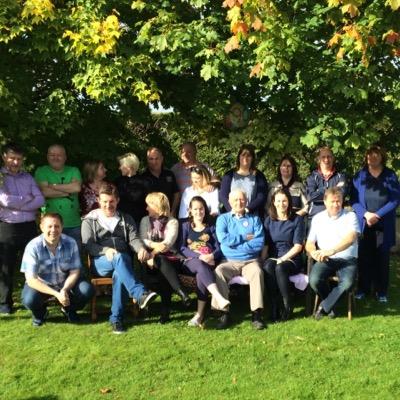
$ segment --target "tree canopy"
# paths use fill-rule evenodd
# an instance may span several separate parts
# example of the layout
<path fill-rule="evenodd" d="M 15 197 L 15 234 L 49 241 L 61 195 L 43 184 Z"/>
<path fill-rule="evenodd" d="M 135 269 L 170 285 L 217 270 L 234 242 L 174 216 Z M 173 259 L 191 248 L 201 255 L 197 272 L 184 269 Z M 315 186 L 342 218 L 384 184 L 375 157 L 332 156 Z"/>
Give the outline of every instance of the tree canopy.
<path fill-rule="evenodd" d="M 325 1 L 209 0 L 76 0 L 3 0 L 0 11 L 0 133 L 3 140 L 15 138 L 32 144 L 32 154 L 43 146 L 58 139 L 75 146 L 77 157 L 89 155 L 96 143 L 101 143 L 105 158 L 112 147 L 127 148 L 133 144 L 141 148 L 152 140 L 167 140 L 169 117 L 145 134 L 130 128 L 151 122 L 151 107 L 161 106 L 174 109 L 174 120 L 181 120 L 181 131 L 172 135 L 177 142 L 193 137 L 228 156 L 240 141 L 254 143 L 268 162 L 273 162 L 284 152 L 300 153 L 324 143 L 329 144 L 344 161 L 359 159 L 365 147 L 374 142 L 381 142 L 394 154 L 398 153 L 400 118 L 400 1 L 329 0 Z M 248 116 L 240 124 L 227 123 L 227 117 L 235 106 Z"/>

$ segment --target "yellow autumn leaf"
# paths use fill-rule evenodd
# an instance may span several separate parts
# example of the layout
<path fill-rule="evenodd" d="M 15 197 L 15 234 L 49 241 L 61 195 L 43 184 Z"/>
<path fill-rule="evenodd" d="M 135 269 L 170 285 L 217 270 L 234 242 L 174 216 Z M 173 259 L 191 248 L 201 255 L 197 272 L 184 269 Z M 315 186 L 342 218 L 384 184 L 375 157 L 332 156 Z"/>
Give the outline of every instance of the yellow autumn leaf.
<path fill-rule="evenodd" d="M 352 3 L 349 3 L 345 5 L 341 8 L 343 14 L 348 13 L 353 18 L 358 15 L 359 15 L 359 11 L 357 6 L 356 5 Z"/>
<path fill-rule="evenodd" d="M 336 58 L 338 60 L 342 60 L 344 55 L 345 51 L 343 47 L 341 47 L 337 53 Z"/>
<path fill-rule="evenodd" d="M 393 11 L 395 11 L 400 8 L 400 0 L 387 0 L 385 4 L 388 6 L 390 6 Z"/>
<path fill-rule="evenodd" d="M 342 35 L 338 33 L 335 33 L 333 37 L 330 39 L 328 43 L 328 47 L 331 47 L 337 44 L 338 44 L 342 37 Z"/>
<path fill-rule="evenodd" d="M 340 0 L 328 0 L 328 6 L 331 7 L 336 7 L 340 5 Z"/>
<path fill-rule="evenodd" d="M 261 74 L 262 69 L 262 65 L 261 63 L 257 63 L 252 69 L 250 73 L 250 78 L 252 78 L 254 76 L 259 76 L 260 72 Z"/>
<path fill-rule="evenodd" d="M 231 52 L 231 51 L 239 48 L 239 41 L 237 37 L 236 36 L 232 36 L 228 41 L 225 46 L 224 49 L 225 53 L 227 53 Z"/>

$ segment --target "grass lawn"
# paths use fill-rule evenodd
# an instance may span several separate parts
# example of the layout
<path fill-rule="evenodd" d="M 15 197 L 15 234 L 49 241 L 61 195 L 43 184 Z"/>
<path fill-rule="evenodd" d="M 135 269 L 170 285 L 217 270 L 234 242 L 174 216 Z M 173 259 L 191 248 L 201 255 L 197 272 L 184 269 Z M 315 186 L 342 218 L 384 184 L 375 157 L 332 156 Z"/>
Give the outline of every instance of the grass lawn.
<path fill-rule="evenodd" d="M 371 298 L 357 303 L 353 321 L 347 321 L 345 300 L 340 304 L 340 317 L 334 320 L 324 319 L 318 322 L 304 316 L 304 297 L 298 297 L 295 319 L 285 323 L 271 324 L 263 331 L 255 331 L 251 328 L 247 300 L 239 298 L 233 302 L 234 325 L 226 331 L 214 330 L 215 319 L 209 317 L 206 329 L 201 330 L 185 326 L 193 313 L 182 309 L 176 299 L 172 323 L 163 326 L 158 323 L 158 304 L 152 305 L 147 318 L 134 320 L 127 318 L 128 334 L 118 336 L 111 333 L 106 315 L 101 316 L 99 323 L 91 324 L 86 310 L 84 316 L 84 324 L 76 326 L 66 324 L 57 307 L 51 308 L 49 321 L 41 328 L 32 328 L 30 314 L 20 306 L 14 314 L 0 319 L 0 400 L 17 399 L 242 399 L 400 399 L 400 260 L 393 257 L 390 296 L 388 305 L 381 305 Z"/>

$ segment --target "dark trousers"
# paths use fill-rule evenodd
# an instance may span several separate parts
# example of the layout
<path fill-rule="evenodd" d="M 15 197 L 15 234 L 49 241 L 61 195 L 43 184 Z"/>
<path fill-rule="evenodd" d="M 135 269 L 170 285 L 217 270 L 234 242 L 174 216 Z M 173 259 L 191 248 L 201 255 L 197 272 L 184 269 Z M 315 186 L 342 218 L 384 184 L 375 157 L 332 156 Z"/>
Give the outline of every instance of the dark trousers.
<path fill-rule="evenodd" d="M 32 222 L 16 223 L 12 223 L 0 222 L 0 312 L 10 312 L 13 304 L 12 296 L 14 272 L 18 267 L 17 262 L 19 253 L 23 251 L 27 243 L 37 235 L 37 228 L 35 222 L 31 221 Z"/>
<path fill-rule="evenodd" d="M 349 259 L 329 259 L 325 262 L 316 262 L 312 268 L 309 279 L 309 283 L 311 287 L 318 295 L 322 299 L 321 306 L 325 312 L 329 313 L 343 294 L 351 289 L 355 282 L 357 271 L 357 258 L 351 258 Z M 337 285 L 331 289 L 328 281 L 328 277 L 337 275 L 339 281 Z"/>
<path fill-rule="evenodd" d="M 42 321 L 46 313 L 46 300 L 51 297 L 32 288 L 25 284 L 21 296 L 22 302 L 27 309 L 31 310 L 34 318 Z M 75 311 L 82 309 L 92 297 L 94 294 L 94 289 L 91 284 L 83 280 L 79 280 L 73 288 L 69 291 L 70 305 L 64 309 L 68 310 Z"/>
<path fill-rule="evenodd" d="M 159 273 L 158 279 L 160 298 L 161 296 L 161 304 L 164 312 L 168 312 L 171 305 L 171 297 L 173 291 L 178 292 L 182 290 L 182 287 L 178 277 L 177 273 L 180 263 L 179 261 L 170 260 L 169 258 L 161 254 L 157 254 L 154 259 L 154 264 L 157 270 L 152 273 Z"/>
<path fill-rule="evenodd" d="M 199 300 L 203 301 L 207 301 L 208 297 L 208 292 L 207 287 L 212 284 L 216 282 L 215 275 L 210 266 L 206 263 L 197 258 L 193 258 L 193 259 L 186 261 L 184 265 L 187 267 L 190 272 L 196 275 L 197 289 L 197 295 Z"/>
<path fill-rule="evenodd" d="M 383 232 L 377 231 L 368 227 L 366 227 L 359 244 L 359 252 L 358 267 L 359 271 L 358 284 L 358 290 L 366 294 L 370 293 L 372 285 L 378 296 L 387 296 L 389 277 L 389 270 L 390 250 L 383 247 Z"/>
<path fill-rule="evenodd" d="M 276 260 L 272 259 L 268 259 L 263 266 L 264 274 L 265 279 L 269 297 L 270 298 L 271 306 L 275 307 L 279 304 L 281 295 L 285 308 L 290 307 L 290 287 L 289 276 L 297 274 L 299 272 L 299 268 L 291 261 L 286 261 L 278 265 L 276 264 Z"/>

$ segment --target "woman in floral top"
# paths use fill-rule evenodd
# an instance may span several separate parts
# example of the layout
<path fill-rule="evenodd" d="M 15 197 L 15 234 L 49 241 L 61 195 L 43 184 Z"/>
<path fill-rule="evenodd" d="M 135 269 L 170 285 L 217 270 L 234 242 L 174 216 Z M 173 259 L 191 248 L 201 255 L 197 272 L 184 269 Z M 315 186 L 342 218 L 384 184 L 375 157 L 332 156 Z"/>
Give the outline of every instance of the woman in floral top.
<path fill-rule="evenodd" d="M 83 170 L 84 183 L 82 184 L 81 191 L 79 194 L 79 198 L 82 217 L 86 216 L 89 212 L 100 207 L 97 200 L 99 187 L 103 184 L 105 179 L 107 171 L 102 161 L 94 160 L 85 163 Z"/>
<path fill-rule="evenodd" d="M 186 257 L 185 265 L 190 271 L 196 275 L 198 298 L 198 309 L 196 314 L 188 323 L 189 326 L 201 326 L 204 319 L 205 307 L 209 291 L 222 309 L 230 304 L 229 300 L 225 299 L 219 291 L 215 282 L 215 276 L 213 271 L 221 257 L 221 253 L 215 233 L 215 227 L 210 224 L 210 213 L 205 201 L 201 196 L 196 196 L 191 199 L 189 206 L 189 220 L 182 225 L 182 234 L 180 248 L 181 253 Z"/>

